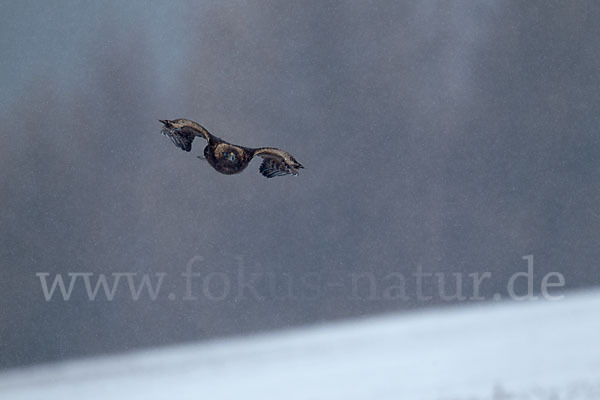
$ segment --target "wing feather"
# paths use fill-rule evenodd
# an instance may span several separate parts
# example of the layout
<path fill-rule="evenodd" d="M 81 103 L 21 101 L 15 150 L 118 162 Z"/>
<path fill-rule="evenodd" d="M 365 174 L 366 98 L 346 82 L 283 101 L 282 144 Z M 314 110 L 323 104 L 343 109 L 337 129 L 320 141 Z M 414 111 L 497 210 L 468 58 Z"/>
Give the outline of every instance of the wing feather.
<path fill-rule="evenodd" d="M 200 125 L 192 121 L 186 120 L 176 120 L 172 121 L 166 120 L 160 120 L 164 125 L 162 132 L 166 137 L 167 135 L 177 147 L 187 152 L 191 151 L 193 139 L 197 136 L 199 136 L 210 142 L 211 140 L 216 138 Z"/>
<path fill-rule="evenodd" d="M 262 148 L 254 150 L 254 155 L 262 157 L 263 161 L 259 167 L 259 171 L 264 177 L 271 178 L 276 176 L 293 175 L 298 175 L 300 169 L 304 168 L 292 155 L 284 151 L 274 148 Z"/>

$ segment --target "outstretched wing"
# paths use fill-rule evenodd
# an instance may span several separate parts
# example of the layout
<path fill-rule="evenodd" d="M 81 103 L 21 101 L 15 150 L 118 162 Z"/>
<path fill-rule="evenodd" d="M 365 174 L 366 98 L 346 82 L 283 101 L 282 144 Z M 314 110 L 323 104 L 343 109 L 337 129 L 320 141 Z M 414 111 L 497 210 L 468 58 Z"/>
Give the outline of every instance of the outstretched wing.
<path fill-rule="evenodd" d="M 209 133 L 204 127 L 192 121 L 184 120 L 158 120 L 165 125 L 163 126 L 162 133 L 166 136 L 168 136 L 175 145 L 183 150 L 188 152 L 191 151 L 192 143 L 195 137 L 198 136 L 202 137 L 208 141 L 215 137 Z"/>
<path fill-rule="evenodd" d="M 276 176 L 291 175 L 298 175 L 300 169 L 304 168 L 292 155 L 284 151 L 274 148 L 259 148 L 254 151 L 254 155 L 262 157 L 263 161 L 259 169 L 260 173 L 267 178 L 271 178 Z"/>

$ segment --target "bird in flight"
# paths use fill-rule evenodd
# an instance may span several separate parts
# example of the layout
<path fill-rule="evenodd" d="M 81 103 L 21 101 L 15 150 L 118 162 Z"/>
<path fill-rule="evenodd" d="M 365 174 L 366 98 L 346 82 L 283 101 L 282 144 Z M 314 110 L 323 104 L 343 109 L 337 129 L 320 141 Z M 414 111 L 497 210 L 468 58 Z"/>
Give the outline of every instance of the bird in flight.
<path fill-rule="evenodd" d="M 185 119 L 176 119 L 174 120 L 158 120 L 164 125 L 161 132 L 170 138 L 177 147 L 187 152 L 191 151 L 192 142 L 196 136 L 204 138 L 208 143 L 204 150 L 204 157 L 213 168 L 221 173 L 229 175 L 239 173 L 245 169 L 255 155 L 264 158 L 258 170 L 262 175 L 268 178 L 286 175 L 298 175 L 300 169 L 304 168 L 292 155 L 284 151 L 272 147 L 250 148 L 231 144 L 211 134 L 201 125 L 193 121 Z"/>

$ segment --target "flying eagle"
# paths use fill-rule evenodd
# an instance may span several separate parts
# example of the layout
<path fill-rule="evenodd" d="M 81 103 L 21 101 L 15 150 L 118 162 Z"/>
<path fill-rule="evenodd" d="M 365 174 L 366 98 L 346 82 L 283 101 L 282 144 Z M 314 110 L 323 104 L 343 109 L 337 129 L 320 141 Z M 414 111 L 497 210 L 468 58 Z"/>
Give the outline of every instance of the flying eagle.
<path fill-rule="evenodd" d="M 208 143 L 204 150 L 204 157 L 213 168 L 221 173 L 229 175 L 239 173 L 245 169 L 254 156 L 259 156 L 264 159 L 258 171 L 267 178 L 286 175 L 298 175 L 300 169 L 304 168 L 292 155 L 284 151 L 272 147 L 250 148 L 231 144 L 211 134 L 201 125 L 193 121 L 185 119 L 177 119 L 175 120 L 158 120 L 164 125 L 161 132 L 170 138 L 175 145 L 185 151 L 189 152 L 193 141 L 196 136 L 204 138 Z"/>

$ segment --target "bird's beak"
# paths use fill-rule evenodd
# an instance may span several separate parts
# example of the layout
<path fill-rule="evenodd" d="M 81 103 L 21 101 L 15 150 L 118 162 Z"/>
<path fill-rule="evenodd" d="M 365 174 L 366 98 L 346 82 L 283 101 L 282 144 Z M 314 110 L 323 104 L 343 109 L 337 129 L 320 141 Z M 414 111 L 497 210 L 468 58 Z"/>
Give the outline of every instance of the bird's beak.
<path fill-rule="evenodd" d="M 170 122 L 167 120 L 160 120 L 158 121 L 162 123 L 166 126 L 168 126 Z"/>

